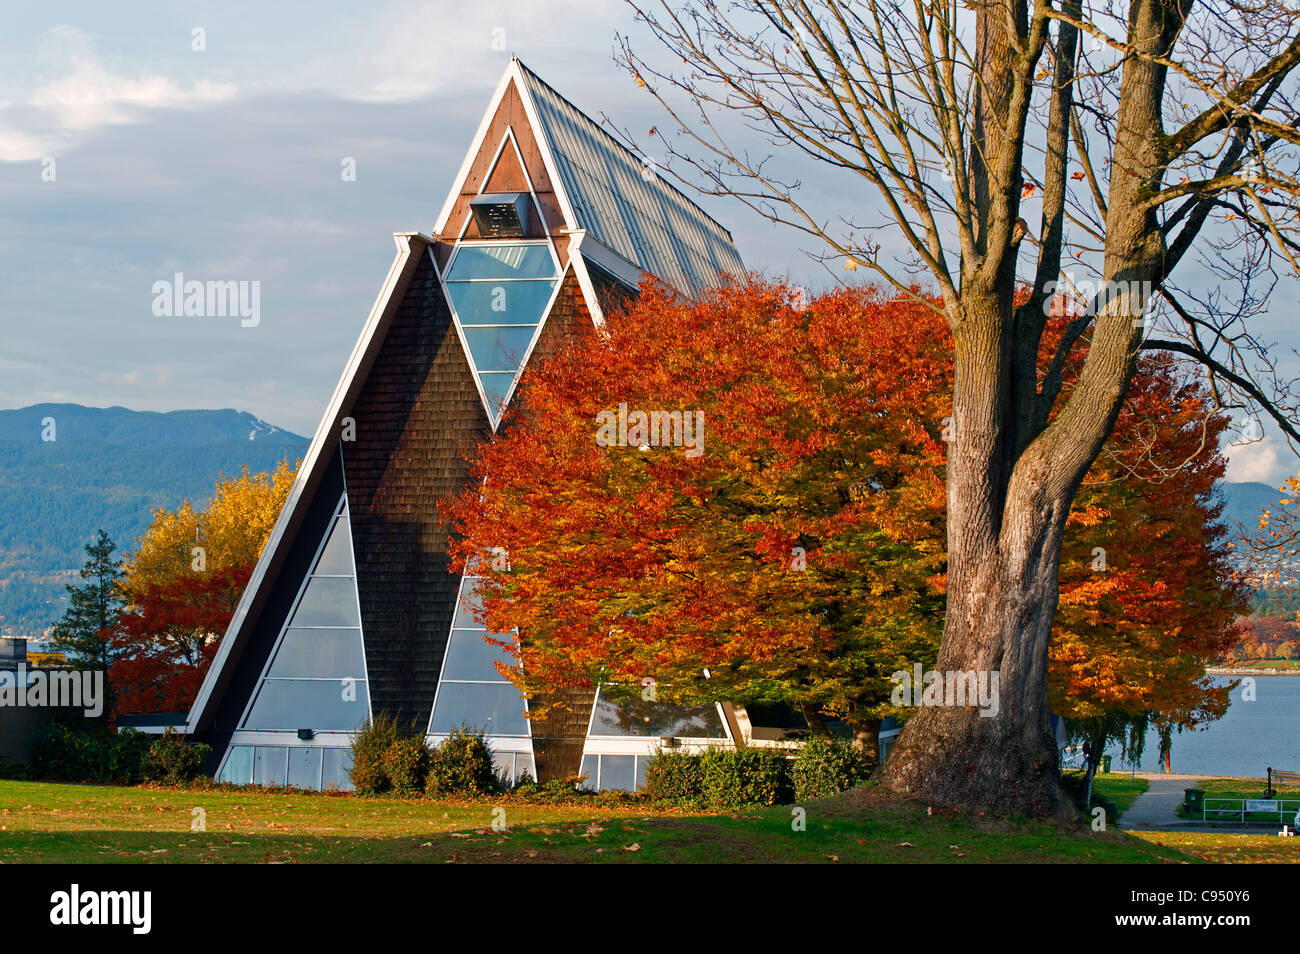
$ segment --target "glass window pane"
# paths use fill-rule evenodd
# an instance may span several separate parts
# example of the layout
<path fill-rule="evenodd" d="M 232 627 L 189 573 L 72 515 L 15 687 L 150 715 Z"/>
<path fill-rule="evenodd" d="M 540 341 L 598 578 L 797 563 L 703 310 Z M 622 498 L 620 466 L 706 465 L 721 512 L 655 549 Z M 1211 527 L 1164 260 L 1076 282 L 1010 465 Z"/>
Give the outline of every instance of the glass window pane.
<path fill-rule="evenodd" d="M 531 780 L 536 781 L 536 773 L 534 761 L 532 754 L 528 753 L 517 753 L 515 759 L 515 780 L 519 781 L 526 777 Z"/>
<path fill-rule="evenodd" d="M 448 282 L 447 287 L 458 320 L 463 327 L 488 324 L 535 325 L 541 320 L 557 283 L 553 281 L 504 281 L 490 281 L 468 282 Z"/>
<path fill-rule="evenodd" d="M 636 783 L 635 768 L 635 755 L 617 755 L 601 754 L 600 790 L 619 789 L 632 792 Z"/>
<path fill-rule="evenodd" d="M 528 725 L 522 712 L 523 701 L 517 689 L 511 684 L 496 684 L 443 682 L 439 687 L 430 729 L 432 734 L 446 734 L 465 724 L 490 736 L 528 736 Z"/>
<path fill-rule="evenodd" d="M 599 698 L 594 708 L 592 724 L 589 734 L 595 736 L 640 737 L 719 738 L 727 737 L 715 705 L 690 707 L 672 706 L 661 703 L 632 700 L 618 704 Z"/>
<path fill-rule="evenodd" d="M 352 791 L 354 787 L 348 773 L 352 765 L 352 757 L 350 749 L 336 748 L 327 748 L 323 750 L 323 771 L 322 790 Z"/>
<path fill-rule="evenodd" d="M 447 276 L 449 280 L 496 278 L 553 278 L 557 276 L 556 268 L 548 247 L 544 245 L 463 246 L 458 250 Z"/>
<path fill-rule="evenodd" d="M 636 773 L 636 791 L 644 790 L 647 782 L 648 774 L 648 766 L 650 760 L 648 756 L 637 756 Z"/>
<path fill-rule="evenodd" d="M 314 626 L 360 627 L 355 581 L 351 579 L 327 578 L 311 578 L 290 624 L 295 627 Z"/>
<path fill-rule="evenodd" d="M 483 629 L 482 624 L 475 618 L 474 613 L 482 611 L 482 603 L 478 595 L 478 577 L 466 577 L 460 590 L 453 624 L 453 628 L 472 628 Z"/>
<path fill-rule="evenodd" d="M 585 755 L 582 760 L 580 772 L 585 778 L 580 787 L 592 790 L 597 790 L 598 784 L 598 755 Z"/>
<path fill-rule="evenodd" d="M 478 375 L 490 406 L 498 413 L 505 403 L 506 399 L 515 376 L 515 372 L 506 373 L 485 373 Z"/>
<path fill-rule="evenodd" d="M 217 777 L 217 781 L 234 784 L 245 785 L 250 784 L 252 777 L 253 747 L 246 745 L 236 745 L 230 747 L 228 754 Z"/>
<path fill-rule="evenodd" d="M 350 576 L 354 575 L 349 524 L 348 517 L 343 516 L 336 520 L 328 541 L 323 549 L 313 572 L 318 575 L 327 575 Z"/>
<path fill-rule="evenodd" d="M 293 787 L 316 790 L 320 788 L 321 762 L 321 748 L 301 746 L 289 746 L 288 784 Z"/>
<path fill-rule="evenodd" d="M 514 778 L 514 769 L 515 753 L 509 752 L 494 752 L 492 757 L 494 770 L 498 777 L 507 785 L 513 784 Z"/>
<path fill-rule="evenodd" d="M 286 748 L 282 746 L 255 746 L 253 769 L 253 784 L 265 786 L 281 786 L 285 785 L 286 767 Z"/>
<path fill-rule="evenodd" d="M 368 713 L 368 698 L 366 684 L 363 680 L 277 679 L 265 679 L 243 727 L 251 729 L 294 730 L 304 728 L 319 730 L 355 730 L 364 722 Z"/>
<path fill-rule="evenodd" d="M 522 326 L 492 327 L 468 327 L 464 329 L 467 342 L 476 367 L 479 371 L 515 371 L 520 367 L 535 331 L 535 325 Z"/>
<path fill-rule="evenodd" d="M 358 629 L 312 629 L 292 628 L 286 630 L 268 673 L 270 677 L 349 677 L 364 680 L 365 674 L 361 634 Z"/>
<path fill-rule="evenodd" d="M 504 681 L 505 677 L 500 674 L 493 664 L 498 661 L 508 667 L 514 667 L 515 659 L 502 647 L 487 643 L 483 630 L 452 630 L 442 677 L 445 680 L 473 680 Z M 493 634 L 494 639 L 503 638 Z"/>

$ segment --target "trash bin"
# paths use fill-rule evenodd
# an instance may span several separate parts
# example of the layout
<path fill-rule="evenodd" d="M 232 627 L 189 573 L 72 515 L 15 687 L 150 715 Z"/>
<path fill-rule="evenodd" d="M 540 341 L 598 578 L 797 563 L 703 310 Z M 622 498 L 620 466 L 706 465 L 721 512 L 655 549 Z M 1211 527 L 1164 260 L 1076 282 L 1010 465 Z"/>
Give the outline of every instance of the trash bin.
<path fill-rule="evenodd" d="M 1184 810 L 1190 814 L 1199 815 L 1203 814 L 1205 790 L 1198 788 L 1187 788 L 1185 791 Z"/>
<path fill-rule="evenodd" d="M 1101 757 L 1100 764 L 1098 768 L 1098 773 L 1109 773 L 1111 768 L 1111 761 L 1112 757 L 1107 754 Z"/>

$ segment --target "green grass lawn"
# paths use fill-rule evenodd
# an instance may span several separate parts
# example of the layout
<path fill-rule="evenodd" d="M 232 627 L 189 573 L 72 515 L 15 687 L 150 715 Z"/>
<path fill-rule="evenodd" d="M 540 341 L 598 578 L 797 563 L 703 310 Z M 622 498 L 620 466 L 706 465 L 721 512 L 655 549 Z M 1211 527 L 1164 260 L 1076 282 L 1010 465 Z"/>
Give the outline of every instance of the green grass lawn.
<path fill-rule="evenodd" d="M 139 788 L 0 781 L 0 861 L 5 862 L 509 862 L 1186 862 L 1200 859 L 1196 851 L 1132 837 L 1113 828 L 1104 833 L 1050 823 L 982 819 L 928 811 L 924 806 L 892 802 L 868 788 L 806 805 L 806 831 L 794 831 L 791 806 L 715 814 L 653 810 L 645 805 L 551 805 L 485 801 L 447 802 L 228 789 Z M 196 809 L 202 809 L 207 831 L 191 831 Z M 505 830 L 493 830 L 494 809 L 504 809 Z"/>
<path fill-rule="evenodd" d="M 1134 777 L 1121 773 L 1113 772 L 1095 774 L 1093 784 L 1094 792 L 1114 804 L 1121 818 L 1139 796 L 1147 790 L 1149 784 L 1146 779 Z"/>

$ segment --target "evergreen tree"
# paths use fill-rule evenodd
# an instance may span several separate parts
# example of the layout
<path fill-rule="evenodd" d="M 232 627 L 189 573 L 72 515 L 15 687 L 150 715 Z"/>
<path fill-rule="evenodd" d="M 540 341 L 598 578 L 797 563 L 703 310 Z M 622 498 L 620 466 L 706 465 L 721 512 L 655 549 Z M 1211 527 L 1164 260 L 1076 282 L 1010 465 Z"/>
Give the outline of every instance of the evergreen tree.
<path fill-rule="evenodd" d="M 66 653 L 73 666 L 104 671 L 106 679 L 112 664 L 122 651 L 113 645 L 121 627 L 123 607 L 121 588 L 123 574 L 121 561 L 112 558 L 117 546 L 104 530 L 100 529 L 95 540 L 85 546 L 88 559 L 80 571 L 81 585 L 66 585 L 69 601 L 68 609 L 54 627 L 52 634 L 55 648 Z M 109 708 L 114 698 L 110 685 L 107 690 Z"/>

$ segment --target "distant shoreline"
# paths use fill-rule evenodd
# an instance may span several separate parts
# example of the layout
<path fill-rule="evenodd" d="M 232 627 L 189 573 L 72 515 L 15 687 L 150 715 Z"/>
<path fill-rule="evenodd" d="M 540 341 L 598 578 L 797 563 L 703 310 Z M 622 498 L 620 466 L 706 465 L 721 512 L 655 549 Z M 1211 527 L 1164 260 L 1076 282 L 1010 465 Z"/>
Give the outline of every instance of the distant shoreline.
<path fill-rule="evenodd" d="M 1209 675 L 1252 676 L 1265 675 L 1288 676 L 1300 676 L 1300 669 L 1249 668 L 1239 668 L 1207 667 L 1204 672 Z"/>

